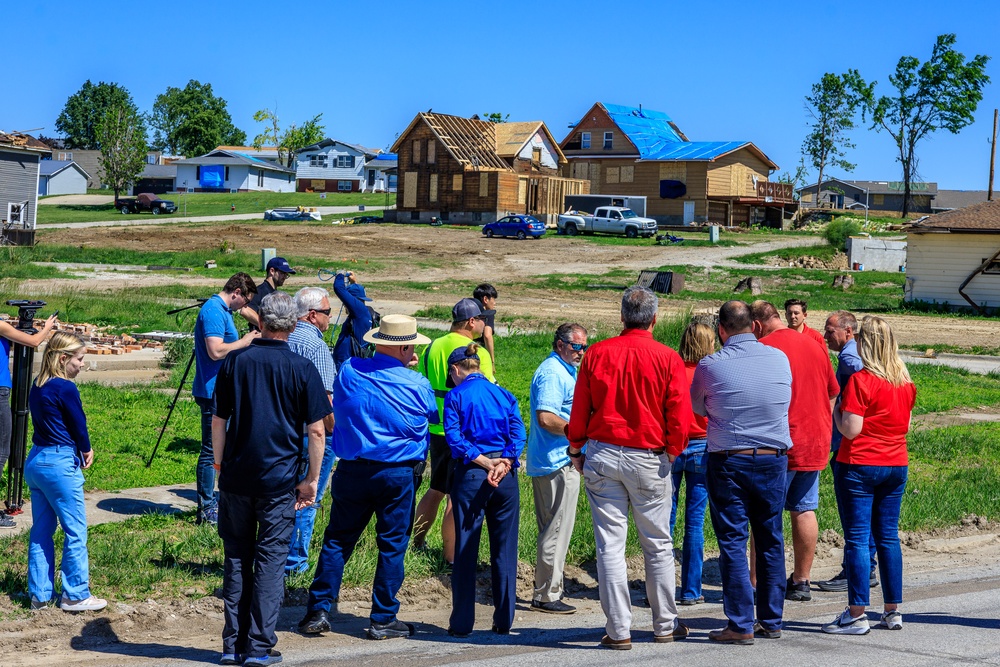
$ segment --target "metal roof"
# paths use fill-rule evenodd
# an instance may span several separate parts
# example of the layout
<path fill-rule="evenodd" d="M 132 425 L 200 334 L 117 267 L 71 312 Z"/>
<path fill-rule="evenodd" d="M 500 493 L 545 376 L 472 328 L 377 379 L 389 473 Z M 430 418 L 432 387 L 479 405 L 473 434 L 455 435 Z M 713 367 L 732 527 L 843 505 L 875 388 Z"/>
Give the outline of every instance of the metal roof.
<path fill-rule="evenodd" d="M 47 160 L 43 159 L 40 163 L 39 171 L 39 175 L 48 177 L 53 176 L 62 171 L 72 166 L 79 170 L 87 179 L 90 175 L 78 164 L 71 160 Z"/>

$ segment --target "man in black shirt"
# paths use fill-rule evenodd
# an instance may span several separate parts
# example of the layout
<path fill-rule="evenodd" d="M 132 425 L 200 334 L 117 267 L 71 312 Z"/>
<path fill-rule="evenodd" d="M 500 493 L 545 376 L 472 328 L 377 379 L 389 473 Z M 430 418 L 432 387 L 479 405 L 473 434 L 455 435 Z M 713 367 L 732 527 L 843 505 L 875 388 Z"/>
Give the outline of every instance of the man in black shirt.
<path fill-rule="evenodd" d="M 263 300 L 259 311 L 263 334 L 248 346 L 227 356 L 215 382 L 215 413 L 212 424 L 215 466 L 219 473 L 219 534 L 224 544 L 224 619 L 222 664 L 241 664 L 254 667 L 281 662 L 280 654 L 273 649 L 277 639 L 274 632 L 283 596 L 283 569 L 294 525 L 295 511 L 314 503 L 324 447 L 324 417 L 333 411 L 315 364 L 290 349 L 286 341 L 297 322 L 297 309 L 293 298 L 277 291 Z M 297 485 L 303 431 L 308 433 L 308 474 Z"/>
<path fill-rule="evenodd" d="M 266 264 L 266 279 L 257 286 L 257 292 L 252 300 L 246 306 L 235 312 L 241 315 L 248 322 L 250 331 L 260 330 L 259 317 L 259 311 L 263 298 L 283 285 L 288 276 L 296 273 L 283 257 L 274 257 Z"/>
<path fill-rule="evenodd" d="M 485 324 L 483 334 L 474 341 L 486 348 L 496 368 L 496 360 L 494 340 L 496 305 L 498 294 L 494 286 L 488 283 L 482 283 L 475 288 L 473 298 L 480 302 L 483 311 L 482 318 Z"/>

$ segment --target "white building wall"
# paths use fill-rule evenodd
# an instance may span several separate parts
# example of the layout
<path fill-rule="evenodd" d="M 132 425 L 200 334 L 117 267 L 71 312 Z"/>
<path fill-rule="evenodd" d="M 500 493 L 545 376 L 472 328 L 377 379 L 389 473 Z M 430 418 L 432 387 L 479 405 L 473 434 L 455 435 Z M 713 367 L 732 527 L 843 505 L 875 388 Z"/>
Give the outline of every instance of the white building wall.
<path fill-rule="evenodd" d="M 1000 234 L 924 233 L 920 234 L 912 233 L 907 236 L 907 283 L 906 300 L 964 306 L 968 305 L 958 292 L 961 283 L 986 260 L 1000 249 Z M 1000 307 L 1000 274 L 980 274 L 964 290 L 976 303 L 990 307 Z"/>
<path fill-rule="evenodd" d="M 264 187 L 259 186 L 258 172 L 263 168 L 246 165 L 229 165 L 229 176 L 224 182 L 224 189 L 231 190 L 289 192 L 295 192 L 295 179 L 293 174 L 264 168 Z M 177 164 L 176 188 L 182 193 L 186 187 L 197 190 L 201 188 L 197 173 L 197 165 L 189 165 Z"/>
<path fill-rule="evenodd" d="M 296 179 L 302 179 L 363 180 L 365 155 L 354 149 L 339 143 L 334 144 L 318 150 L 299 153 L 296 157 Z M 354 156 L 354 167 L 336 168 L 337 159 L 341 156 Z M 328 167 L 311 166 L 311 157 L 315 155 L 326 155 Z"/>
<path fill-rule="evenodd" d="M 541 166 L 554 169 L 558 169 L 558 159 L 554 148 L 540 129 L 524 146 L 518 155 L 518 159 L 531 160 L 533 156 L 533 150 L 536 148 L 541 148 Z"/>
<path fill-rule="evenodd" d="M 81 172 L 74 168 L 70 167 L 48 178 L 47 190 L 46 194 L 51 195 L 74 194 L 86 194 L 87 184 L 87 179 Z"/>

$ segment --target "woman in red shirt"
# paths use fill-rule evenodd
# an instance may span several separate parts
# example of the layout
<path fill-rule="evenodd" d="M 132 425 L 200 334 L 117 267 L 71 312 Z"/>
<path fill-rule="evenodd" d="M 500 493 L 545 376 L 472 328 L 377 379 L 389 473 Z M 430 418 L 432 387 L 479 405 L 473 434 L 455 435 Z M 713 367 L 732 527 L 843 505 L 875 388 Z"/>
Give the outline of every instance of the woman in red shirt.
<path fill-rule="evenodd" d="M 899 354 L 890 326 L 880 317 L 867 316 L 862 321 L 857 339 L 863 369 L 853 375 L 845 386 L 840 403 L 834 408 L 834 418 L 843 438 L 837 458 L 837 484 L 841 487 L 842 516 L 844 524 L 846 569 L 848 582 L 849 606 L 833 623 L 823 626 L 823 632 L 835 634 L 867 634 L 870 629 L 865 609 L 869 602 L 869 533 L 874 537 L 883 586 L 884 609 L 879 625 L 890 630 L 902 630 L 902 617 L 897 608 L 902 599 L 902 559 L 898 531 L 901 502 L 907 479 L 908 463 L 906 439 L 917 391 Z"/>
<path fill-rule="evenodd" d="M 704 602 L 702 594 L 702 574 L 704 555 L 704 523 L 708 497 L 706 481 L 706 455 L 707 417 L 694 414 L 690 429 L 688 445 L 672 464 L 673 497 L 670 524 L 670 531 L 673 536 L 677 511 L 679 490 L 682 477 L 686 477 L 685 517 L 681 569 L 681 587 L 676 599 L 678 605 L 692 605 Z M 686 375 L 689 385 L 699 360 L 715 351 L 716 334 L 709 326 L 699 323 L 690 323 L 682 335 L 678 351 L 685 364 Z"/>

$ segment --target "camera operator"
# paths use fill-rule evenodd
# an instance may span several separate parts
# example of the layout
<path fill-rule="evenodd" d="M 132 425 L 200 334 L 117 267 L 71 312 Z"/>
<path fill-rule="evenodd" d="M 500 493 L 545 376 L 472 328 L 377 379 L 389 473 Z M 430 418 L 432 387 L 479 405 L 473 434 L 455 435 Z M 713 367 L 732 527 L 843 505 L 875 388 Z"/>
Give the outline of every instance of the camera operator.
<path fill-rule="evenodd" d="M 356 274 L 352 271 L 341 270 L 337 274 L 334 281 L 334 292 L 348 312 L 334 347 L 334 358 L 337 368 L 341 368 L 349 358 L 369 356 L 365 352 L 368 347 L 364 337 L 372 327 L 372 317 L 366 303 L 371 301 L 362 285 L 358 283 Z"/>

